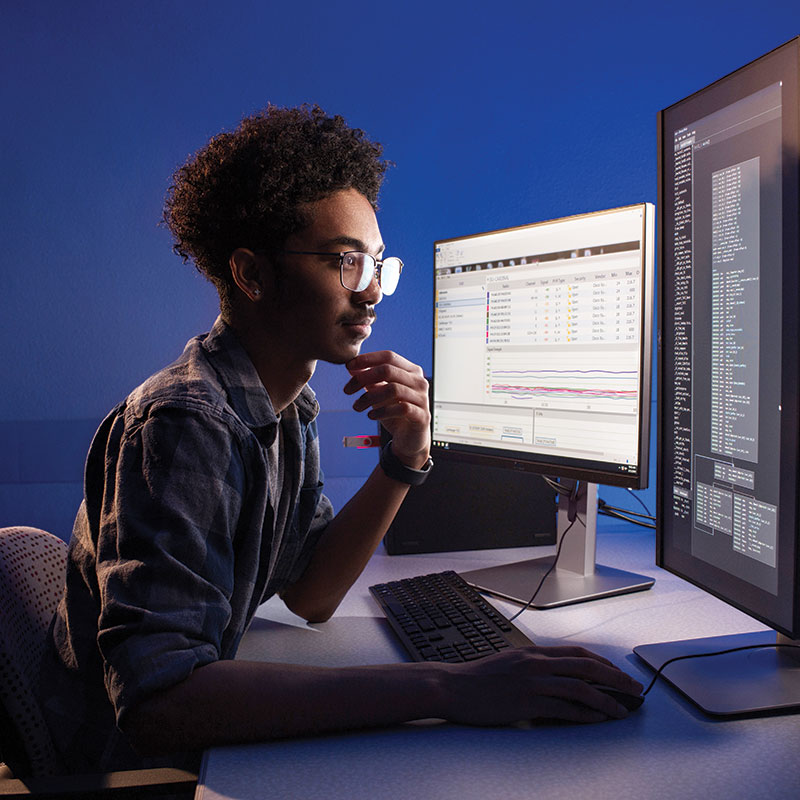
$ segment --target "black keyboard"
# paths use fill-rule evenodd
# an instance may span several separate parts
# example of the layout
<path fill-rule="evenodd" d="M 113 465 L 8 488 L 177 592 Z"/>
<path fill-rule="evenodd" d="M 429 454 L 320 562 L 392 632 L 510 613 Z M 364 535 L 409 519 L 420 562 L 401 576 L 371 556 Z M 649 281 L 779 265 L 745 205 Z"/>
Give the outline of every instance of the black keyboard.
<path fill-rule="evenodd" d="M 370 590 L 402 643 L 415 661 L 434 661 L 463 662 L 481 658 L 511 647 L 529 646 L 533 643 L 526 635 L 503 616 L 453 570 L 371 586 Z"/>

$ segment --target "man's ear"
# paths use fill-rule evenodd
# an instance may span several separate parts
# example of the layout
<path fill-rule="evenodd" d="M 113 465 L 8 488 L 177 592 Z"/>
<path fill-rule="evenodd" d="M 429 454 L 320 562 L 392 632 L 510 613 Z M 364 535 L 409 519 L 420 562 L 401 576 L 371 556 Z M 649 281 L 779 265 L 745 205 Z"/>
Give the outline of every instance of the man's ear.
<path fill-rule="evenodd" d="M 244 248 L 238 248 L 230 255 L 229 264 L 234 282 L 249 300 L 256 302 L 260 300 L 264 293 L 262 270 L 259 261 L 251 250 Z"/>

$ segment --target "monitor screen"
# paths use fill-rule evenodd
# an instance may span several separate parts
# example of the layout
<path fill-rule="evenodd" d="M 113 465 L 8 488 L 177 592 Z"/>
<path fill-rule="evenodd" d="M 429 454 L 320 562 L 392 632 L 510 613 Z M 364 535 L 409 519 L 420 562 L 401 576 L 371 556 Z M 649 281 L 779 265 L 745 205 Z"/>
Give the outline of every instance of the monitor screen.
<path fill-rule="evenodd" d="M 791 638 L 800 638 L 798 583 L 798 315 L 798 221 L 800 217 L 798 169 L 798 43 L 796 39 L 659 113 L 659 168 L 660 298 L 658 516 L 657 563 Z"/>
<path fill-rule="evenodd" d="M 506 459 L 519 469 L 635 488 L 647 486 L 651 359 L 653 206 L 643 204 L 438 241 L 434 245 L 433 439 L 436 449 L 466 456 Z"/>

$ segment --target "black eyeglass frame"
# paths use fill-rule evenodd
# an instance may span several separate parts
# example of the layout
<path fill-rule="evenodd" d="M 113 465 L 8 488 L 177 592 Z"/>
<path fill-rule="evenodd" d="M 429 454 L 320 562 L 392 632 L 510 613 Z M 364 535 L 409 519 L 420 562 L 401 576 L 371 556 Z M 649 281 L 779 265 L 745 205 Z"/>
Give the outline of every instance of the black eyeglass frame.
<path fill-rule="evenodd" d="M 306 251 L 285 250 L 281 251 L 286 254 L 313 255 L 334 257 L 339 259 L 340 282 L 342 286 L 350 291 L 356 292 L 363 291 L 371 284 L 372 277 L 363 290 L 349 288 L 344 282 L 344 260 L 347 255 L 356 254 L 366 257 L 374 262 L 373 271 L 373 275 L 377 280 L 383 291 L 381 280 L 381 274 L 384 261 L 390 259 L 399 262 L 398 277 L 398 282 L 404 266 L 402 260 L 398 257 L 391 256 L 386 259 L 378 259 L 367 253 L 355 250 L 339 252 L 339 253 L 319 251 Z M 392 295 L 396 289 L 396 287 L 390 292 L 382 291 L 386 295 Z"/>

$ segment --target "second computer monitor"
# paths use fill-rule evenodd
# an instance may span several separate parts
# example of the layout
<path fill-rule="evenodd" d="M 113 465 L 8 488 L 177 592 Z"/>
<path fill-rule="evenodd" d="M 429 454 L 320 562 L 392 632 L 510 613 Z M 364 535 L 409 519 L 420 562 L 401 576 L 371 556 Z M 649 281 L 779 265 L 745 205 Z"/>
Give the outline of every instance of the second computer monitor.
<path fill-rule="evenodd" d="M 634 650 L 656 669 L 674 658 L 766 643 L 768 648 L 675 662 L 663 675 L 708 713 L 719 715 L 800 711 L 800 663 L 790 655 L 800 646 L 800 503 L 798 454 L 800 450 L 800 324 L 800 36 L 663 110 L 659 115 L 659 181 L 661 346 L 659 356 L 659 443 L 657 501 L 657 564 L 738 608 L 778 632 L 759 631 L 731 637 L 726 630 L 711 639 L 650 643 Z M 774 651 L 776 639 L 784 646 Z"/>
<path fill-rule="evenodd" d="M 653 579 L 594 565 L 597 483 L 642 489 L 648 483 L 653 286 L 653 205 L 644 203 L 518 227 L 437 241 L 434 250 L 433 440 L 435 449 L 448 455 L 569 480 L 563 491 L 574 494 L 559 512 L 559 533 L 572 526 L 555 574 L 549 577 L 534 605 L 546 607 L 649 587 Z M 480 589 L 521 602 L 548 562 L 524 562 L 508 582 L 509 569 L 467 576 Z"/>

